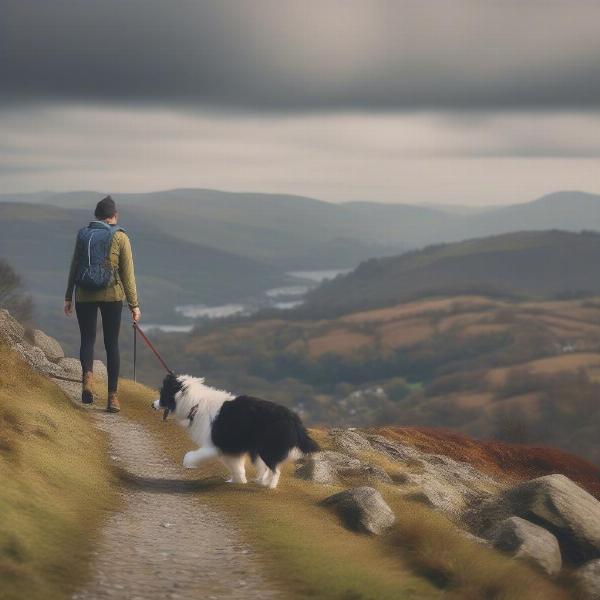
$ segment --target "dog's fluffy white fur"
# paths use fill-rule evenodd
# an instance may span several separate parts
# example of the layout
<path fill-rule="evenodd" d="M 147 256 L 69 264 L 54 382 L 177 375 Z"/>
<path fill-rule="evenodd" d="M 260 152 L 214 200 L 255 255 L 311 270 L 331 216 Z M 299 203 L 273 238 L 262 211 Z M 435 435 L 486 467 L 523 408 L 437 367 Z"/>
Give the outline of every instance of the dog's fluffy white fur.
<path fill-rule="evenodd" d="M 229 470 L 231 475 L 229 482 L 247 484 L 245 469 L 246 458 L 249 454 L 256 468 L 256 483 L 274 489 L 278 485 L 282 464 L 288 460 L 295 460 L 305 453 L 315 451 L 319 447 L 310 438 L 297 416 L 286 408 L 267 401 L 246 396 L 235 397 L 226 391 L 213 388 L 205 384 L 204 379 L 184 375 L 180 376 L 168 375 L 163 383 L 160 398 L 153 403 L 153 408 L 165 410 L 165 417 L 171 413 L 175 420 L 186 429 L 191 439 L 199 446 L 197 450 L 186 452 L 182 465 L 187 468 L 195 468 L 208 459 L 219 457 Z M 222 410 L 227 402 L 226 410 Z"/>

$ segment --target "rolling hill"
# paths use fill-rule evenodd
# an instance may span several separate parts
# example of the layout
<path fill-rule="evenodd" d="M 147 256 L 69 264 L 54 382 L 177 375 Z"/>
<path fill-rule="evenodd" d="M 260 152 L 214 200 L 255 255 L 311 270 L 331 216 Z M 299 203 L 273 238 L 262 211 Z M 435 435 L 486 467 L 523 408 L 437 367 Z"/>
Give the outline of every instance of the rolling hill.
<path fill-rule="evenodd" d="M 389 248 L 374 235 L 361 233 L 361 224 L 352 212 L 339 205 L 299 196 L 250 193 L 233 193 L 210 190 L 179 189 L 169 191 L 135 194 L 113 194 L 123 213 L 133 214 L 138 222 L 154 224 L 165 232 L 190 242 L 203 244 L 287 269 L 320 268 L 342 268 L 354 266 L 366 258 L 397 252 L 410 246 L 403 243 L 394 243 Z M 44 196 L 44 203 L 71 208 L 92 207 L 102 195 L 97 193 L 83 191 Z M 434 212 L 423 208 L 425 213 Z"/>
<path fill-rule="evenodd" d="M 133 211 L 138 222 L 153 225 L 170 235 L 241 255 L 285 269 L 350 268 L 369 258 L 390 255 L 435 244 L 526 230 L 533 231 L 556 229 L 578 232 L 582 230 L 600 230 L 600 196 L 576 191 L 556 192 L 527 203 L 478 208 L 431 205 L 410 205 L 410 199 L 399 198 L 399 203 L 353 202 L 335 204 L 305 197 L 281 194 L 235 193 L 203 189 L 177 189 L 165 191 L 133 194 L 114 194 L 124 211 Z M 90 209 L 102 194 L 90 190 L 66 193 L 10 194 L 0 195 L 0 201 L 45 203 L 70 208 Z"/>
<path fill-rule="evenodd" d="M 600 195 L 574 191 L 561 191 L 546 195 L 531 202 L 495 208 L 477 215 L 470 215 L 458 226 L 451 225 L 446 229 L 447 233 L 442 239 L 449 241 L 461 240 L 470 237 L 480 237 L 506 233 L 515 231 L 560 229 L 570 231 L 594 230 L 600 231 Z"/>
<path fill-rule="evenodd" d="M 290 279 L 273 267 L 198 243 L 187 242 L 160 231 L 157 227 L 131 219 L 124 213 L 120 222 L 131 236 L 136 262 L 136 271 L 143 309 L 149 319 L 167 315 L 172 319 L 174 306 L 187 303 L 218 304 L 251 296 L 269 287 L 281 285 Z M 89 221 L 88 211 L 52 207 L 45 205 L 14 203 L 0 203 L 0 226 L 3 232 L 0 238 L 0 255 L 7 259 L 23 277 L 41 311 L 41 324 L 49 324 L 52 331 L 53 316 L 59 313 L 77 230 Z"/>
<path fill-rule="evenodd" d="M 398 256 L 367 261 L 350 273 L 326 282 L 308 294 L 305 304 L 297 312 L 313 317 L 335 315 L 362 309 L 386 306 L 423 295 L 481 292 L 507 296 L 551 297 L 600 293 L 600 234 L 583 232 L 578 234 L 560 231 L 521 232 L 436 246 Z"/>

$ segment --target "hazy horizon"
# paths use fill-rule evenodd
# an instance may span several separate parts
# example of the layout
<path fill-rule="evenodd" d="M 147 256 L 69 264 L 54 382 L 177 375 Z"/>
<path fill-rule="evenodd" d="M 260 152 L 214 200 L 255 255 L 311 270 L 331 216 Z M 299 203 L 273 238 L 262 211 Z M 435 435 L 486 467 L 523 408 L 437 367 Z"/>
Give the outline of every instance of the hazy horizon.
<path fill-rule="evenodd" d="M 346 199 L 332 200 L 290 192 L 267 192 L 260 190 L 238 190 L 209 188 L 208 187 L 176 187 L 159 189 L 137 190 L 126 190 L 72 189 L 37 189 L 29 191 L 1 191 L 0 196 L 54 195 L 84 193 L 112 194 L 115 198 L 123 194 L 157 194 L 183 190 L 213 191 L 223 193 L 294 196 L 336 204 L 340 204 L 352 202 L 368 202 L 386 204 L 404 204 L 429 208 L 446 207 L 460 209 L 460 208 L 477 210 L 479 208 L 484 210 L 519 204 L 526 204 L 556 193 L 580 193 L 600 196 L 600 192 L 579 189 L 575 190 L 560 189 L 552 190 L 535 197 L 502 203 L 482 205 L 462 203 L 426 201 L 418 202 L 380 202 L 376 200 Z"/>

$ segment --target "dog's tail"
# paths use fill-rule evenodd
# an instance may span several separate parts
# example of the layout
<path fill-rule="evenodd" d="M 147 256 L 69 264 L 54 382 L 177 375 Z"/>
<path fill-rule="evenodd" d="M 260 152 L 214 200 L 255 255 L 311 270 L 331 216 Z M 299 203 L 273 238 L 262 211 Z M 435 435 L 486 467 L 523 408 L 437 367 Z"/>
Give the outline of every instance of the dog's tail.
<path fill-rule="evenodd" d="M 297 446 L 303 454 L 308 454 L 319 451 L 320 449 L 319 445 L 312 439 L 306 429 L 303 425 L 298 416 L 295 420 L 297 437 Z"/>

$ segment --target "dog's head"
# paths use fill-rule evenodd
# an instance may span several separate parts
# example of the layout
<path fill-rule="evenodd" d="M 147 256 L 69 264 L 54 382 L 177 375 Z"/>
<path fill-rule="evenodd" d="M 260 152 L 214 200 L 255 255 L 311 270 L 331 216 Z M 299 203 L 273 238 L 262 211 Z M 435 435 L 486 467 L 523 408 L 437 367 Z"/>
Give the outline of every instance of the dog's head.
<path fill-rule="evenodd" d="M 158 399 L 152 403 L 152 407 L 156 410 L 163 409 L 163 420 L 166 420 L 170 412 L 175 412 L 177 405 L 176 395 L 182 391 L 183 383 L 181 379 L 172 373 L 170 373 L 164 378 L 160 393 L 160 395 Z"/>

